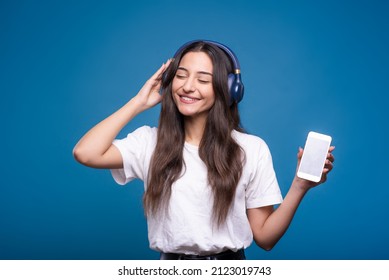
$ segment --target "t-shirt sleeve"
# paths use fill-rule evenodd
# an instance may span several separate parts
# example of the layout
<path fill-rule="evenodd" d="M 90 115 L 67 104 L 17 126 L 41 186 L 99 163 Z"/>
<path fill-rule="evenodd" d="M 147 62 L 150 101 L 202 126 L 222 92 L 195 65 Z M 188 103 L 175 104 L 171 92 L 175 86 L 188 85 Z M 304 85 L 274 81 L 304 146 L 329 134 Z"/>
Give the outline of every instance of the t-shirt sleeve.
<path fill-rule="evenodd" d="M 254 167 L 250 181 L 250 182 L 246 190 L 246 208 L 256 208 L 265 206 L 278 204 L 282 202 L 282 195 L 278 183 L 274 169 L 273 164 L 272 157 L 269 148 L 265 142 L 261 141 L 259 147 L 257 154 L 252 157 Z"/>
<path fill-rule="evenodd" d="M 156 128 L 152 128 L 147 126 L 144 126 L 127 135 L 127 137 L 122 139 L 115 139 L 113 143 L 117 148 L 122 156 L 123 164 L 123 168 L 119 169 L 111 169 L 111 173 L 114 179 L 118 184 L 123 185 L 136 178 L 145 181 L 148 171 L 150 159 L 155 146 L 156 136 L 157 132 Z"/>

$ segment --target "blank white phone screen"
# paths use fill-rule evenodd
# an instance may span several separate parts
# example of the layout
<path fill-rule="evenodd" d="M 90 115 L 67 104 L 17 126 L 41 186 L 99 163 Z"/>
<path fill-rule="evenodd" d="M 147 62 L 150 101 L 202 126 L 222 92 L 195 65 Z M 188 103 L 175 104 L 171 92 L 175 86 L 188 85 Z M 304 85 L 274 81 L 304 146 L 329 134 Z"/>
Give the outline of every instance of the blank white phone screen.
<path fill-rule="evenodd" d="M 318 138 L 310 137 L 307 140 L 304 151 L 303 158 L 300 165 L 299 170 L 300 172 L 312 175 L 316 177 L 320 177 L 323 169 L 326 157 L 327 157 L 329 142 Z"/>

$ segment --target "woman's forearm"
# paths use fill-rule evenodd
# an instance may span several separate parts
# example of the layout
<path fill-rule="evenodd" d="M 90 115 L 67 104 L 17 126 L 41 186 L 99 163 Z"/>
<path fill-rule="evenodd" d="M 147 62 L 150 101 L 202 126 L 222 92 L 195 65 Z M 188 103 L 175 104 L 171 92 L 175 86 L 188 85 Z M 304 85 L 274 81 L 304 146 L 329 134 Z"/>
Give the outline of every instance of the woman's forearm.
<path fill-rule="evenodd" d="M 134 117 L 142 111 L 140 106 L 136 99 L 133 98 L 117 111 L 90 129 L 79 141 L 73 149 L 73 154 L 77 161 L 83 164 L 94 167 L 99 167 L 101 161 L 104 155 L 111 146 L 113 141 L 125 125 L 129 123 Z"/>
<path fill-rule="evenodd" d="M 283 201 L 280 205 L 268 218 L 265 223 L 263 227 L 263 232 L 262 232 L 264 240 L 266 240 L 265 245 L 270 249 L 280 240 L 287 230 L 301 202 L 307 191 L 299 187 L 298 181 L 294 180 L 288 192 Z"/>
<path fill-rule="evenodd" d="M 266 250 L 271 250 L 284 234 L 288 228 L 295 214 L 298 207 L 307 191 L 306 189 L 300 187 L 298 178 L 295 178 L 284 200 L 277 209 L 273 211 L 273 207 L 271 206 L 262 208 L 250 209 L 248 211 L 248 217 L 251 224 L 255 242 L 261 247 Z"/>

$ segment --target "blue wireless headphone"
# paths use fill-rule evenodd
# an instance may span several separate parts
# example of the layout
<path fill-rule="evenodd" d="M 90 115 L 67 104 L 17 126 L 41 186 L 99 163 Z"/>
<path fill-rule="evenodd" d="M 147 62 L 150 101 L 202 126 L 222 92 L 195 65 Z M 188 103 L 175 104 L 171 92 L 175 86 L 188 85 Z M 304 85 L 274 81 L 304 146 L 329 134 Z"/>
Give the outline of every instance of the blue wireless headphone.
<path fill-rule="evenodd" d="M 240 102 L 243 98 L 244 92 L 244 86 L 241 79 L 240 65 L 238 60 L 236 56 L 231 49 L 224 45 L 220 43 L 214 41 L 206 40 L 194 40 L 189 42 L 188 42 L 179 48 L 174 55 L 174 58 L 184 49 L 191 44 L 198 42 L 202 42 L 214 45 L 218 47 L 224 51 L 228 55 L 232 61 L 233 65 L 233 73 L 228 74 L 228 84 L 229 92 L 231 97 L 231 101 L 236 103 Z"/>

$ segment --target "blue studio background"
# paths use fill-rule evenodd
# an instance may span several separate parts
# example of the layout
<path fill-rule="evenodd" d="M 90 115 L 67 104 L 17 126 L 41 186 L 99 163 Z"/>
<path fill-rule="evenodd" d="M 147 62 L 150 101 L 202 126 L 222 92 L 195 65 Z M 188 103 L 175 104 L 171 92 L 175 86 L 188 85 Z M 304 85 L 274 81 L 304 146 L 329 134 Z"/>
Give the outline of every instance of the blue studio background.
<path fill-rule="evenodd" d="M 137 180 L 124 187 L 115 184 L 108 171 L 90 169 L 76 163 L 72 156 L 73 146 L 88 129 L 120 107 L 137 92 L 150 75 L 184 43 L 193 39 L 203 38 L 219 41 L 232 48 L 240 60 L 246 95 L 240 106 L 243 124 L 247 131 L 263 138 L 270 147 L 282 193 L 286 194 L 295 172 L 297 148 L 304 145 L 308 131 L 313 130 L 332 135 L 336 159 L 335 167 L 326 184 L 309 192 L 303 201 L 287 233 L 272 251 L 266 252 L 253 244 L 247 251 L 248 259 L 389 259 L 389 243 L 387 161 L 389 155 L 387 145 L 388 125 L 389 6 L 387 1 L 370 0 L 352 1 L 229 1 L 20 1 L 0 0 L 0 67 L 1 116 L 0 259 L 157 259 L 159 255 L 148 248 L 146 225 L 141 202 L 143 183 Z M 157 125 L 159 106 L 137 117 L 127 126 L 121 137 L 142 124 Z"/>

